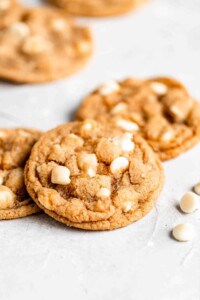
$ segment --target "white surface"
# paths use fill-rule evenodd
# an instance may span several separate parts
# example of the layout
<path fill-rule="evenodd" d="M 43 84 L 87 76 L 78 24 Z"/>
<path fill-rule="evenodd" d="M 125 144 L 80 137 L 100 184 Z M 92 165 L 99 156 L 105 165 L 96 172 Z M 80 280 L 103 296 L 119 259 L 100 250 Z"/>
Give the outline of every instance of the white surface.
<path fill-rule="evenodd" d="M 140 221 L 123 229 L 110 232 L 86 232 L 70 229 L 43 215 L 12 221 L 4 221 L 0 223 L 0 300 L 44 300 L 48 299 L 93 300 L 200 300 L 200 211 L 187 216 L 176 209 L 180 197 L 200 180 L 200 145 L 180 157 L 164 164 L 166 172 L 166 185 L 155 209 L 146 217 Z M 48 129 L 68 120 L 83 96 L 97 85 L 108 79 L 121 78 L 128 76 L 142 76 L 167 75 L 176 77 L 186 84 L 194 96 L 200 98 L 200 38 L 200 0 L 156 0 L 136 12 L 123 17 L 88 21 L 93 28 L 96 46 L 95 55 L 84 70 L 68 79 L 49 84 L 24 86 L 0 83 L 0 126 L 27 126 Z M 188 222 L 196 225 L 197 237 L 193 242 L 179 243 L 170 238 L 170 231 L 177 223 Z M 26 4 L 37 2 L 26 0 Z"/>

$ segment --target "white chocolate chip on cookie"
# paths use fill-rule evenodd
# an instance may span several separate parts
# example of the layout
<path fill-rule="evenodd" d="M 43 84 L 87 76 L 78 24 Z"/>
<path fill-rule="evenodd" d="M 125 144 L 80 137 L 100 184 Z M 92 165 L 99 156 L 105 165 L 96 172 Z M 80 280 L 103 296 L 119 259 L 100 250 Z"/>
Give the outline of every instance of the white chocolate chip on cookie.
<path fill-rule="evenodd" d="M 174 133 L 171 131 L 166 131 L 161 135 L 160 140 L 163 142 L 167 142 L 171 141 L 174 137 Z"/>
<path fill-rule="evenodd" d="M 118 173 L 122 173 L 126 170 L 128 169 L 129 163 L 128 159 L 125 157 L 121 157 L 123 156 L 119 157 L 113 160 L 110 166 L 111 173 L 114 174 Z"/>
<path fill-rule="evenodd" d="M 122 151 L 127 152 L 133 151 L 135 146 L 134 142 L 132 142 L 132 134 L 126 133 L 121 136 L 114 138 L 114 144 L 120 147 L 121 147 Z"/>
<path fill-rule="evenodd" d="M 88 54 L 91 50 L 92 49 L 91 44 L 90 42 L 82 40 L 83 41 L 81 41 L 77 44 L 78 50 L 80 54 Z"/>
<path fill-rule="evenodd" d="M 51 178 L 51 182 L 55 184 L 66 185 L 70 183 L 71 182 L 70 177 L 70 171 L 67 167 L 61 166 L 56 166 L 52 169 Z"/>
<path fill-rule="evenodd" d="M 1 0 L 0 3 L 0 11 L 3 10 L 1 11 L 9 9 L 10 7 L 10 3 L 11 5 L 10 0 Z"/>
<path fill-rule="evenodd" d="M 110 197 L 111 193 L 109 189 L 105 188 L 102 187 L 98 192 L 97 195 L 97 197 L 101 198 L 105 198 Z"/>
<path fill-rule="evenodd" d="M 173 104 L 170 108 L 171 113 L 177 118 L 177 120 L 181 121 L 184 120 L 185 116 L 183 112 L 180 110 L 178 106 L 174 105 Z"/>
<path fill-rule="evenodd" d="M 22 38 L 26 38 L 30 33 L 30 29 L 25 23 L 21 22 L 18 22 L 11 24 L 8 29 L 10 33 L 16 36 L 17 37 Z"/>
<path fill-rule="evenodd" d="M 78 156 L 78 164 L 79 166 L 82 170 L 87 172 L 87 173 L 90 177 L 94 177 L 96 175 L 96 171 L 98 163 L 96 155 L 94 154 L 80 153 Z"/>
<path fill-rule="evenodd" d="M 65 20 L 60 18 L 61 19 L 56 19 L 52 20 L 51 24 L 52 28 L 56 31 L 61 32 L 66 29 L 66 25 L 67 25 Z"/>
<path fill-rule="evenodd" d="M 196 194 L 200 195 L 200 183 L 198 183 L 194 186 L 194 190 Z"/>
<path fill-rule="evenodd" d="M 76 141 L 77 145 L 80 147 L 82 147 L 84 143 L 84 140 L 80 137 L 78 135 L 71 133 L 73 134 L 69 134 L 69 138 L 70 138 Z"/>
<path fill-rule="evenodd" d="M 164 95 L 166 94 L 168 89 L 166 85 L 162 83 L 158 82 L 154 81 L 156 82 L 151 82 L 151 83 L 150 85 L 152 90 L 158 95 Z"/>
<path fill-rule="evenodd" d="M 136 123 L 122 119 L 118 119 L 120 120 L 117 120 L 116 125 L 127 131 L 132 132 L 137 131 L 139 130 L 139 126 Z"/>
<path fill-rule="evenodd" d="M 125 111 L 127 109 L 127 105 L 125 103 L 121 102 L 122 103 L 119 103 L 112 108 L 111 113 L 112 114 L 114 115 L 123 112 L 121 111 Z"/>
<path fill-rule="evenodd" d="M 0 209 L 9 209 L 13 207 L 15 203 L 15 197 L 13 193 L 10 188 L 9 188 L 5 186 L 0 186 Z"/>
<path fill-rule="evenodd" d="M 195 235 L 194 227 L 190 224 L 184 223 L 186 224 L 180 224 L 174 227 L 174 228 L 172 232 L 173 236 L 177 241 L 184 242 L 189 241 L 194 239 Z"/>
<path fill-rule="evenodd" d="M 127 213 L 128 212 L 132 209 L 132 203 L 130 202 L 125 202 L 123 208 L 123 212 Z"/>
<path fill-rule="evenodd" d="M 183 212 L 188 213 L 192 213 L 198 209 L 199 208 L 199 204 L 200 200 L 198 196 L 195 193 L 191 192 L 187 192 L 182 198 L 180 201 L 180 207 Z"/>
<path fill-rule="evenodd" d="M 99 89 L 99 93 L 103 96 L 107 96 L 117 92 L 120 90 L 120 86 L 116 81 L 110 80 L 112 81 L 109 81 L 103 84 Z"/>
<path fill-rule="evenodd" d="M 38 35 L 37 36 L 33 36 L 29 37 L 26 39 L 22 48 L 23 52 L 27 54 L 32 55 L 43 53 L 43 52 L 51 50 L 52 46 L 52 44 L 43 37 Z"/>

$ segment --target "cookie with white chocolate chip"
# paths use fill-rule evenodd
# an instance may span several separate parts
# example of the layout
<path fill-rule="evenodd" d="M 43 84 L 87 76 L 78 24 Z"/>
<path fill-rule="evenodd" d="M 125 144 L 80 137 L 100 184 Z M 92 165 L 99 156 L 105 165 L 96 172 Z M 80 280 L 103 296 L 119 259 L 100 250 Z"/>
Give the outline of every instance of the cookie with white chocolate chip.
<path fill-rule="evenodd" d="M 49 2 L 61 8 L 65 9 L 65 11 L 71 14 L 76 15 L 86 16 L 93 17 L 103 17 L 117 15 L 125 13 L 137 7 L 147 0 L 49 0 Z"/>
<path fill-rule="evenodd" d="M 0 132 L 0 220 L 13 219 L 23 217 L 36 213 L 40 211 L 39 207 L 34 203 L 28 194 L 25 186 L 24 179 L 24 166 L 30 154 L 33 144 L 38 140 L 41 135 L 39 131 L 27 129 L 1 129 Z"/>
<path fill-rule="evenodd" d="M 200 139 L 200 103 L 196 102 L 189 94 L 183 85 L 174 79 L 166 78 L 154 78 L 147 80 L 140 80 L 131 78 L 121 82 L 111 81 L 106 83 L 101 86 L 86 98 L 80 107 L 77 114 L 77 120 L 83 120 L 89 118 L 105 122 L 111 122 L 128 132 L 138 133 L 145 138 L 162 160 L 167 160 L 177 156 L 195 145 Z"/>
<path fill-rule="evenodd" d="M 35 145 L 26 166 L 25 173 L 25 179 L 27 190 L 37 204 L 41 208 L 49 215 L 59 221 L 69 226 L 89 230 L 109 230 L 122 227 L 138 220 L 147 214 L 153 207 L 162 189 L 164 180 L 163 170 L 160 161 L 157 156 L 142 137 L 133 135 L 130 133 L 124 133 L 121 129 L 99 123 L 93 120 L 86 120 L 82 122 L 73 122 L 62 125 L 46 133 Z"/>
<path fill-rule="evenodd" d="M 88 28 L 76 24 L 60 10 L 52 8 L 36 8 L 34 9 L 25 10 L 19 19 L 0 31 L 0 78 L 22 83 L 31 83 L 51 81 L 67 76 L 79 70 L 86 62 L 89 58 L 92 52 L 92 40 L 90 32 Z"/>
<path fill-rule="evenodd" d="M 0 29 L 5 27 L 7 26 L 19 18 L 22 12 L 22 6 L 15 0 L 0 0 Z"/>

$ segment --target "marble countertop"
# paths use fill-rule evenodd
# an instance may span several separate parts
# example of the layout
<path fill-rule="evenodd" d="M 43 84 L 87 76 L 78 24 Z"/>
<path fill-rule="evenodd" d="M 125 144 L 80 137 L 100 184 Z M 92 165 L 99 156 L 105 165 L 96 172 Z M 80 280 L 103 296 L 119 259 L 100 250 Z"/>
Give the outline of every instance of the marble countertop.
<path fill-rule="evenodd" d="M 200 144 L 178 158 L 165 163 L 166 179 L 165 188 L 154 210 L 142 220 L 125 228 L 109 232 L 89 232 L 70 229 L 43 215 L 39 215 L 11 221 L 1 221 L 0 226 L 0 300 L 47 300 L 55 299 L 88 300 L 200 300 L 200 210 L 191 215 L 184 215 L 176 207 L 181 196 L 200 180 Z M 69 78 L 54 83 L 37 85 L 17 85 L 0 82 L 0 127 L 24 126 L 40 128 L 46 130 L 69 120 L 83 97 L 97 85 L 109 79 L 120 79 L 128 76 L 143 77 L 159 75 L 168 75 L 183 81 L 195 97 L 200 99 L 200 0 L 155 0 L 138 10 L 125 16 L 105 19 L 84 19 L 80 22 L 91 24 L 95 39 L 95 54 L 85 69 Z M 197 236 L 193 242 L 179 243 L 170 238 L 170 232 L 174 225 L 180 222 L 189 222 L 195 225 Z M 38 4 L 37 1 L 24 0 L 25 5 Z"/>

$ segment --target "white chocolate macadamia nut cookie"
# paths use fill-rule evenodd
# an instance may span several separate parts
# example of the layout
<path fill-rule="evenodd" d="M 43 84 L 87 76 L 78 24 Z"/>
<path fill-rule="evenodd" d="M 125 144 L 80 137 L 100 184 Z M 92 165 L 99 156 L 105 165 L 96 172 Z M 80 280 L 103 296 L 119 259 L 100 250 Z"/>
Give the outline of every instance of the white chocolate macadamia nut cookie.
<path fill-rule="evenodd" d="M 158 154 L 161 160 L 166 160 L 177 156 L 190 148 L 200 140 L 200 103 L 196 102 L 188 93 L 181 83 L 173 79 L 167 78 L 155 78 L 147 80 L 128 79 L 120 82 L 109 81 L 101 86 L 92 93 L 84 100 L 79 109 L 77 115 L 77 120 L 84 120 L 88 118 L 97 120 L 105 123 L 110 122 L 127 132 L 136 134 L 137 133 L 144 137 L 152 147 Z"/>
<path fill-rule="evenodd" d="M 35 130 L 25 129 L 0 129 L 0 219 L 11 219 L 18 218 L 30 215 L 40 211 L 39 207 L 33 202 L 27 192 L 24 181 L 24 167 L 27 160 L 30 154 L 33 144 L 38 140 L 41 135 L 41 133 Z"/>
<path fill-rule="evenodd" d="M 49 215 L 59 221 L 69 226 L 90 230 L 109 230 L 125 226 L 141 218 L 149 212 L 153 207 L 161 191 L 164 180 L 163 170 L 160 162 L 157 156 L 143 139 L 140 135 L 135 136 L 120 129 L 107 124 L 105 125 L 92 120 L 86 120 L 82 122 L 72 122 L 58 127 L 46 133 L 34 146 L 29 160 L 26 166 L 25 175 L 25 180 L 28 191 L 38 205 Z"/>
<path fill-rule="evenodd" d="M 20 16 L 22 14 L 23 8 L 16 0 L 0 0 L 0 29 L 3 28 L 16 21 Z"/>
<path fill-rule="evenodd" d="M 86 63 L 92 52 L 92 40 L 90 32 L 87 27 L 76 25 L 66 14 L 59 10 L 54 8 L 33 8 L 35 9 L 24 10 L 20 17 L 0 31 L 0 78 L 16 82 L 27 83 L 45 82 L 59 79 L 79 70 Z"/>

